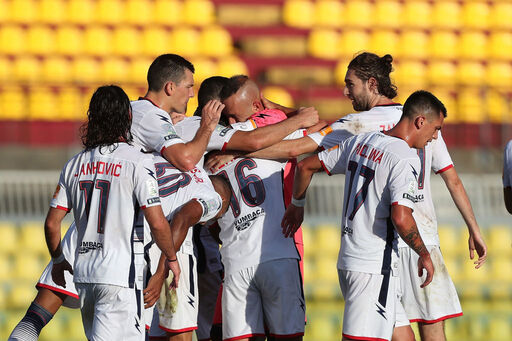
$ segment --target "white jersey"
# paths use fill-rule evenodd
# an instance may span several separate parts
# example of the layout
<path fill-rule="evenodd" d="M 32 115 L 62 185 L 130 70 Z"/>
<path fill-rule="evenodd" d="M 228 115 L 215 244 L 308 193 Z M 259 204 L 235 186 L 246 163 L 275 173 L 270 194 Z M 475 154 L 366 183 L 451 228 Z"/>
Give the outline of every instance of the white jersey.
<path fill-rule="evenodd" d="M 78 233 L 77 247 L 75 252 L 74 279 L 75 283 L 98 283 L 132 287 L 135 281 L 134 246 L 133 235 L 139 207 L 143 209 L 150 206 L 160 206 L 160 200 L 152 156 L 141 153 L 137 148 L 120 142 L 115 150 L 109 151 L 112 146 L 83 151 L 72 158 L 64 167 L 51 206 L 68 211 L 72 210 Z"/>
<path fill-rule="evenodd" d="M 391 205 L 399 205 L 414 208 L 414 203 L 422 199 L 422 194 L 418 192 L 417 179 L 420 168 L 420 163 L 415 150 L 402 140 L 379 132 L 374 132 L 355 136 L 328 150 L 317 154 L 328 175 L 341 173 L 346 174 L 343 207 L 341 245 L 338 260 L 338 269 L 379 274 L 383 274 L 397 268 L 397 253 L 396 234 L 390 217 Z"/>
<path fill-rule="evenodd" d="M 308 135 L 316 143 L 325 149 L 327 149 L 337 145 L 349 137 L 364 133 L 376 131 L 386 131 L 392 128 L 400 119 L 402 115 L 402 105 L 397 104 L 376 106 L 367 111 L 347 115 L 318 132 Z"/>
<path fill-rule="evenodd" d="M 220 228 L 220 238 L 223 243 L 220 250 L 226 275 L 233 274 L 242 269 L 272 260 L 286 258 L 300 259 L 293 238 L 284 238 L 280 224 L 285 211 L 283 191 L 283 173 L 285 162 L 271 160 L 244 158 L 237 158 L 215 173 L 222 176 L 229 180 L 233 192 L 229 209 L 218 221 Z M 250 123 L 239 123 L 232 125 L 235 129 L 253 130 L 254 126 Z M 292 139 L 304 136 L 304 130 L 299 130 L 286 137 Z"/>
<path fill-rule="evenodd" d="M 507 144 L 504 151 L 504 157 L 503 176 L 503 187 L 511 187 L 512 185 L 512 140 L 510 140 Z"/>
<path fill-rule="evenodd" d="M 425 245 L 440 245 L 437 227 L 437 220 L 431 190 L 431 169 L 435 174 L 439 174 L 453 167 L 453 163 L 444 141 L 439 131 L 439 137 L 427 144 L 425 148 L 416 151 L 420 160 L 421 167 L 418 178 L 418 188 L 423 191 L 424 196 L 424 200 L 417 203 L 413 215 L 420 233 Z M 406 243 L 399 237 L 399 247 L 408 247 Z"/>
<path fill-rule="evenodd" d="M 131 102 L 132 114 L 132 119 L 131 132 L 135 144 L 139 146 L 146 152 L 155 152 L 162 153 L 163 149 L 178 143 L 185 143 L 178 135 L 168 113 L 160 108 L 150 101 L 146 99 L 139 99 L 141 100 Z"/>
<path fill-rule="evenodd" d="M 230 127 L 226 127 L 221 125 L 218 125 L 212 133 L 205 152 L 209 152 L 215 150 L 225 150 L 226 146 L 233 135 L 236 131 Z M 201 117 L 195 116 L 187 117 L 175 125 L 175 129 L 178 135 L 185 143 L 193 140 L 196 134 L 200 127 Z M 198 167 L 203 168 L 204 160 L 204 156 L 197 165 Z"/>

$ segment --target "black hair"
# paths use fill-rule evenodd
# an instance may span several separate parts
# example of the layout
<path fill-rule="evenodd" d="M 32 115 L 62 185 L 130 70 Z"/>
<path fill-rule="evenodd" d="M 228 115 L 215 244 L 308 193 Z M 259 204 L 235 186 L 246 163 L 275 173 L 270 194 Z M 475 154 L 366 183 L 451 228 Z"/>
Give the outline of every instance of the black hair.
<path fill-rule="evenodd" d="M 229 78 L 226 83 L 221 90 L 219 95 L 222 102 L 237 92 L 249 79 L 249 77 L 245 75 L 237 75 Z"/>
<path fill-rule="evenodd" d="M 443 117 L 447 117 L 447 111 L 445 106 L 436 96 L 429 92 L 424 90 L 418 90 L 411 94 L 404 103 L 402 116 L 405 117 L 413 118 L 420 114 L 422 114 L 426 116 L 428 120 L 438 118 L 441 113 Z"/>
<path fill-rule="evenodd" d="M 206 79 L 202 82 L 198 91 L 198 107 L 195 112 L 193 116 L 201 116 L 201 111 L 208 101 L 215 99 L 220 100 L 220 93 L 222 89 L 229 79 L 226 77 L 218 76 L 214 76 Z"/>
<path fill-rule="evenodd" d="M 129 143 L 133 140 L 130 132 L 131 124 L 131 108 L 129 99 L 123 89 L 114 85 L 100 86 L 94 93 L 91 98 L 87 114 L 88 120 L 81 126 L 81 138 L 86 150 L 92 149 L 99 146 L 109 146 L 114 145 L 118 142 L 125 142 Z"/>
<path fill-rule="evenodd" d="M 382 57 L 372 53 L 364 52 L 358 55 L 349 63 L 348 68 L 354 70 L 357 77 L 365 82 L 372 77 L 376 79 L 379 93 L 391 99 L 397 96 L 397 88 L 391 81 L 389 74 L 393 71 L 392 64 L 393 58 L 391 55 L 387 54 Z"/>
<path fill-rule="evenodd" d="M 168 81 L 172 81 L 175 83 L 179 83 L 183 78 L 185 73 L 185 69 L 189 69 L 193 74 L 195 71 L 193 64 L 181 56 L 174 54 L 163 54 L 155 59 L 150 66 L 147 74 L 148 88 L 149 91 L 160 91 Z"/>

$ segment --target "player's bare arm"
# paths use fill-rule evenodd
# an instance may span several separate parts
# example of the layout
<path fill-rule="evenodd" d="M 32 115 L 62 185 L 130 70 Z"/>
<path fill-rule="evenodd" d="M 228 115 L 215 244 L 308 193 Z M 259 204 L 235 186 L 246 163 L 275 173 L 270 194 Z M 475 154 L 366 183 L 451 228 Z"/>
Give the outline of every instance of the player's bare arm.
<path fill-rule="evenodd" d="M 475 250 L 479 258 L 474 263 L 477 270 L 485 263 L 487 255 L 487 247 L 481 234 L 479 226 L 477 222 L 469 199 L 466 192 L 463 184 L 454 167 L 453 167 L 441 173 L 441 175 L 447 187 L 454 202 L 462 216 L 468 228 L 469 236 L 468 244 L 469 248 L 470 259 L 475 259 Z"/>
<path fill-rule="evenodd" d="M 67 212 L 61 209 L 54 208 L 50 208 L 47 215 L 44 226 L 46 242 L 53 261 L 52 273 L 52 277 L 55 283 L 66 288 L 66 284 L 64 275 L 64 271 L 68 271 L 73 274 L 72 268 L 68 261 L 64 257 L 61 246 L 61 223 L 67 213 Z"/>
<path fill-rule="evenodd" d="M 313 155 L 305 159 L 298 163 L 295 175 L 293 187 L 293 194 L 292 201 L 286 210 L 281 224 L 283 233 L 285 237 L 293 237 L 295 233 L 303 221 L 304 217 L 304 207 L 306 191 L 311 181 L 313 174 L 323 170 L 321 163 L 317 155 Z"/>
<path fill-rule="evenodd" d="M 428 251 L 420 235 L 414 219 L 412 215 L 412 209 L 408 207 L 400 205 L 393 205 L 391 208 L 391 218 L 396 229 L 401 238 L 404 240 L 407 245 L 419 255 L 418 266 L 418 276 L 423 276 L 423 269 L 425 269 L 427 273 L 426 279 L 421 286 L 422 289 L 432 281 L 434 272 L 434 267 Z"/>
<path fill-rule="evenodd" d="M 184 144 L 179 143 L 166 148 L 162 152 L 162 156 L 179 169 L 183 171 L 191 171 L 201 159 L 207 146 L 212 133 L 217 126 L 221 113 L 224 108 L 224 104 L 216 100 L 212 100 L 207 103 L 203 109 L 201 123 L 199 128 L 193 140 Z"/>

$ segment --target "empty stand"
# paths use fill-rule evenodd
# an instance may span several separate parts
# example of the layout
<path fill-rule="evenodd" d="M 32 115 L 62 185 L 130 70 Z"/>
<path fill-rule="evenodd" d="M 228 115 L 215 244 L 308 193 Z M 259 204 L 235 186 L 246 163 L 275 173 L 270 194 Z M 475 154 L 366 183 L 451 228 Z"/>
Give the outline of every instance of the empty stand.
<path fill-rule="evenodd" d="M 0 110 L 0 117 L 5 120 L 21 120 L 27 118 L 27 106 L 25 102 L 25 96 L 21 87 L 17 86 L 8 86 L 4 87 L 0 93 L 0 108 L 3 110 Z"/>
<path fill-rule="evenodd" d="M 57 54 L 68 56 L 80 56 L 83 50 L 84 38 L 83 30 L 76 26 L 72 25 L 60 25 L 56 30 L 55 36 L 56 44 L 55 50 Z"/>
<path fill-rule="evenodd" d="M 52 120 L 56 118 L 56 114 L 57 102 L 56 94 L 51 88 L 45 87 L 35 87 L 30 90 L 28 100 L 29 100 L 28 104 L 29 118 L 33 120 Z"/>
<path fill-rule="evenodd" d="M 37 1 L 31 0 L 11 0 L 9 8 L 9 21 L 17 23 L 26 24 L 34 23 L 37 19 L 37 12 L 38 8 L 37 5 Z"/>
<path fill-rule="evenodd" d="M 129 24 L 144 26 L 153 21 L 154 19 L 154 8 L 153 10 L 154 3 L 153 1 L 145 0 L 125 0 L 124 16 L 123 21 Z"/>
<path fill-rule="evenodd" d="M 89 55 L 94 56 L 106 56 L 112 53 L 112 34 L 111 30 L 104 26 L 89 26 L 85 29 L 84 40 L 84 52 Z"/>
<path fill-rule="evenodd" d="M 488 27 L 489 16 L 490 12 L 489 5 L 487 1 L 464 1 L 463 4 L 461 14 L 462 24 L 464 27 L 476 29 L 487 29 Z"/>
<path fill-rule="evenodd" d="M 404 2 L 403 6 L 402 15 L 402 19 L 406 27 L 425 28 L 430 28 L 430 17 L 432 9 L 430 3 L 426 1 L 409 0 Z"/>
<path fill-rule="evenodd" d="M 139 30 L 133 26 L 119 26 L 113 31 L 112 40 L 112 51 L 114 55 L 125 57 L 135 57 L 141 55 L 140 46 L 141 48 L 141 35 Z"/>
<path fill-rule="evenodd" d="M 19 55 L 23 54 L 26 50 L 27 46 L 26 39 L 26 32 L 21 26 L 17 25 L 0 25 L 0 53 L 5 54 Z"/>
<path fill-rule="evenodd" d="M 67 16 L 65 4 L 66 4 L 64 0 L 38 0 L 38 6 L 37 10 L 38 20 L 46 24 L 60 24 L 65 21 Z"/>
<path fill-rule="evenodd" d="M 366 30 L 360 29 L 344 29 L 341 33 L 339 41 L 339 54 L 344 57 L 348 58 L 352 58 L 355 54 L 368 48 L 370 38 L 369 34 Z"/>
<path fill-rule="evenodd" d="M 43 258 L 49 258 L 48 251 L 45 240 L 44 226 L 43 222 L 39 221 L 40 222 L 26 222 L 20 225 L 19 230 L 19 245 L 23 251 L 33 255 L 37 257 Z"/>
<path fill-rule="evenodd" d="M 262 94 L 268 99 L 276 103 L 278 103 L 286 107 L 292 108 L 295 107 L 294 103 L 293 98 L 288 91 L 281 87 L 275 86 L 267 86 L 269 87 L 266 87 L 262 90 Z"/>
<path fill-rule="evenodd" d="M 353 27 L 370 28 L 373 23 L 373 4 L 370 2 L 355 0 L 347 0 L 345 3 L 344 12 L 343 10 L 344 15 L 343 20 L 348 27 Z"/>
<path fill-rule="evenodd" d="M 210 57 L 222 58 L 228 56 L 232 53 L 233 47 L 233 43 L 230 35 L 228 31 L 219 26 L 212 26 L 205 28 L 201 31 L 198 43 L 199 47 L 199 51 L 202 55 Z"/>
<path fill-rule="evenodd" d="M 287 25 L 292 27 L 305 28 L 309 28 L 313 26 L 315 22 L 315 10 L 314 3 L 309 0 L 287 0 L 284 4 L 282 12 L 283 18 L 283 22 Z"/>
<path fill-rule="evenodd" d="M 315 26 L 320 27 L 324 26 L 329 27 L 341 27 L 343 23 L 343 3 L 339 1 L 333 0 L 319 0 L 314 2 L 314 18 Z"/>
<path fill-rule="evenodd" d="M 428 36 L 426 32 L 422 30 L 409 30 L 403 31 L 400 35 L 398 52 L 397 55 L 398 57 L 415 59 L 424 59 L 428 56 L 428 52 L 427 48 L 428 44 Z"/>
<path fill-rule="evenodd" d="M 431 25 L 435 28 L 443 28 L 458 29 L 461 24 L 461 7 L 459 2 L 454 0 L 439 0 L 434 2 L 431 15 Z"/>
<path fill-rule="evenodd" d="M 200 26 L 212 25 L 215 21 L 215 9 L 213 3 L 207 0 L 184 0 L 183 5 L 182 14 L 184 23 L 191 25 Z"/>
<path fill-rule="evenodd" d="M 339 34 L 335 30 L 327 29 L 314 29 L 311 33 L 308 39 L 308 50 L 310 54 L 314 57 L 328 59 L 336 59 L 338 56 L 338 44 Z"/>
<path fill-rule="evenodd" d="M 189 57 L 193 57 L 199 54 L 199 34 L 197 30 L 192 28 L 186 27 L 178 27 L 174 28 L 170 35 L 169 47 L 174 53 L 185 56 Z"/>
<path fill-rule="evenodd" d="M 67 20 L 72 23 L 84 25 L 92 22 L 95 15 L 95 6 L 96 2 L 92 0 L 68 0 L 67 4 L 66 14 Z"/>
<path fill-rule="evenodd" d="M 119 0 L 96 0 L 96 5 L 95 9 L 94 16 L 95 21 L 101 24 L 111 25 L 115 25 L 123 23 L 124 13 L 124 9 L 125 1 Z"/>
<path fill-rule="evenodd" d="M 402 5 L 400 1 L 394 0 L 384 0 L 380 1 L 376 1 L 375 4 L 373 14 L 374 20 L 373 25 L 379 28 L 399 28 L 402 24 Z"/>
<path fill-rule="evenodd" d="M 72 65 L 69 59 L 63 57 L 55 56 L 51 56 L 43 60 L 42 65 L 41 75 L 41 79 L 49 83 L 60 84 L 65 84 L 69 83 L 72 79 L 72 75 L 71 71 Z"/>

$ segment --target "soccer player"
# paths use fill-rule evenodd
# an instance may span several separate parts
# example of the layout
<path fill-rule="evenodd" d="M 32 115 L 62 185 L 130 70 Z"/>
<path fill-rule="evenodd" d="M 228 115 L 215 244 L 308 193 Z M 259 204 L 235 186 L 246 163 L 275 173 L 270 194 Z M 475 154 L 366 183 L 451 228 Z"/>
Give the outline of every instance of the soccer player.
<path fill-rule="evenodd" d="M 512 215 L 512 139 L 506 145 L 504 152 L 503 180 L 504 194 L 504 200 L 505 206 L 508 212 Z"/>
<path fill-rule="evenodd" d="M 166 265 L 174 274 L 174 287 L 179 280 L 180 270 L 177 262 L 170 228 L 162 211 L 152 157 L 142 153 L 131 144 L 132 139 L 130 134 L 131 112 L 128 98 L 122 89 L 116 86 L 105 86 L 97 89 L 91 99 L 83 139 L 85 150 L 73 157 L 64 167 L 45 222 L 45 232 L 48 248 L 52 257 L 52 279 L 58 285 L 65 286 L 64 271 L 72 272 L 79 297 L 85 333 L 89 340 L 111 339 L 144 340 L 144 330 L 141 326 L 141 308 L 138 304 L 141 293 L 136 285 L 136 265 L 133 261 L 134 240 L 133 235 L 135 220 L 139 210 L 143 211 L 154 239 L 166 258 Z M 77 227 L 77 244 L 73 269 L 62 253 L 60 233 L 62 219 L 72 209 Z"/>
<path fill-rule="evenodd" d="M 416 153 L 412 148 L 422 148 L 437 136 L 447 112 L 444 105 L 433 95 L 425 91 L 417 91 L 410 96 L 405 103 L 401 120 L 390 131 L 368 133 L 355 136 L 328 150 L 307 158 L 299 163 L 295 179 L 292 203 L 287 209 L 282 222 L 284 236 L 291 236 L 303 220 L 306 190 L 314 173 L 324 170 L 330 175 L 341 173 L 346 174 L 342 224 L 342 234 L 338 265 L 340 284 L 346 303 L 343 326 L 343 340 L 356 340 L 372 338 L 390 340 L 397 317 L 403 308 L 400 303 L 398 269 L 397 232 L 420 257 L 417 265 L 418 275 L 422 275 L 424 268 L 428 274 L 421 287 L 428 285 L 432 280 L 434 269 L 430 255 L 421 238 L 412 215 L 415 204 L 423 198 L 418 188 L 418 175 L 420 164 Z"/>

